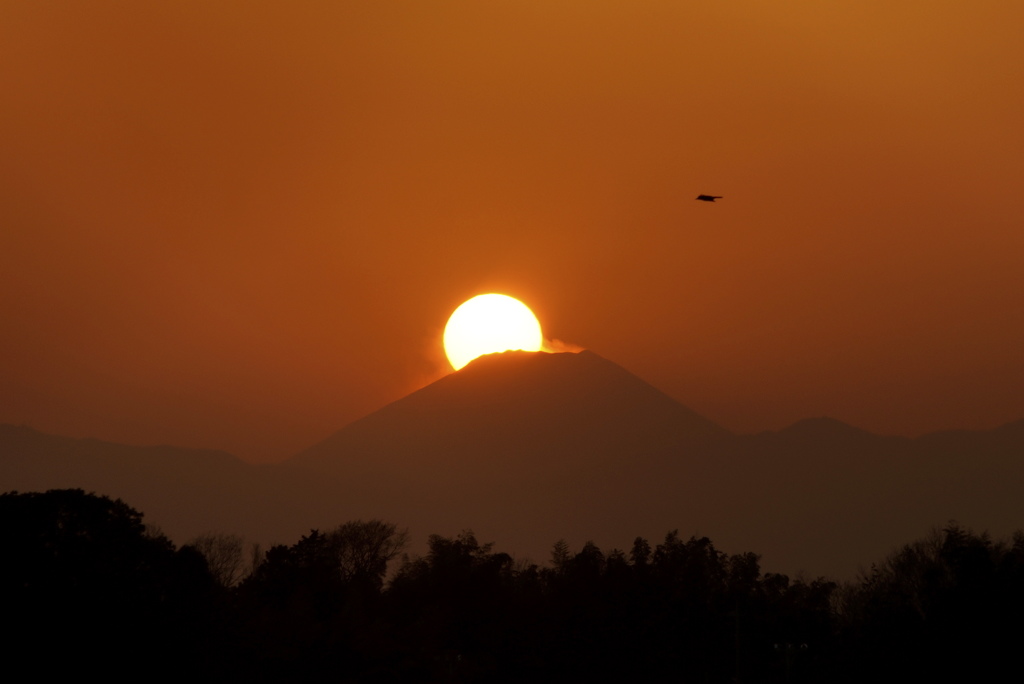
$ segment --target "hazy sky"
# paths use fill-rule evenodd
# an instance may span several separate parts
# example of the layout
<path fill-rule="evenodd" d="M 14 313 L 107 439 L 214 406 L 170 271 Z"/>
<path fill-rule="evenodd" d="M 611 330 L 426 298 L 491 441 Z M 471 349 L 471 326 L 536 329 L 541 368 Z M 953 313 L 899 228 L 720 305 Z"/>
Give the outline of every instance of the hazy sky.
<path fill-rule="evenodd" d="M 129 442 L 222 448 L 248 459 L 281 459 L 448 372 L 439 341 L 448 313 L 472 295 L 495 290 L 519 297 L 535 310 L 547 336 L 584 346 L 632 371 L 695 410 L 737 432 L 777 429 L 806 416 L 829 415 L 876 432 L 912 435 L 947 427 L 986 428 L 1024 416 L 1024 4 L 1016 0 L 657 2 L 524 0 L 443 2 L 0 2 L 0 422 L 26 423 L 49 432 Z M 700 192 L 725 196 L 714 204 L 693 201 Z"/>

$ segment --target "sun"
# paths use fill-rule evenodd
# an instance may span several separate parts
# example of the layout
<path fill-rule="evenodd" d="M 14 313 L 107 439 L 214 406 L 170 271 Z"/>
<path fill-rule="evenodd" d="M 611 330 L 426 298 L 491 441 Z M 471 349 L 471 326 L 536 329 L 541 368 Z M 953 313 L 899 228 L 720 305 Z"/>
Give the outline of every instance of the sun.
<path fill-rule="evenodd" d="M 541 328 L 537 318 L 527 306 L 515 298 L 500 294 L 491 293 L 476 296 L 461 304 L 451 315 L 446 325 L 443 336 L 443 345 L 450 364 L 457 371 L 474 359 L 481 355 L 509 350 L 541 351 L 543 341 Z"/>

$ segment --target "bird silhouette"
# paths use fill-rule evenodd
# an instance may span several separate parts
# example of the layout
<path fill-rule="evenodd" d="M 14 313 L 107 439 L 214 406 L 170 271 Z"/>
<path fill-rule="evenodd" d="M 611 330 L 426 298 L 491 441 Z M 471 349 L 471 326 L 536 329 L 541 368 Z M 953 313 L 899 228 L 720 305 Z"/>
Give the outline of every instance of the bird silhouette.
<path fill-rule="evenodd" d="M 696 197 L 697 200 L 709 202 L 713 202 L 717 199 L 723 198 L 720 196 L 714 196 L 702 194 Z"/>

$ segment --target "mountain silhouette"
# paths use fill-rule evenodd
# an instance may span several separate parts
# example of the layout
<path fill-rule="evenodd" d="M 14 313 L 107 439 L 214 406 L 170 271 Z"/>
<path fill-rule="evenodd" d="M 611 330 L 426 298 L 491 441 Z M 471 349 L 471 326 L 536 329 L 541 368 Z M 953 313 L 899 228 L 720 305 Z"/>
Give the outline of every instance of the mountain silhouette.
<path fill-rule="evenodd" d="M 416 533 L 456 534 L 464 527 L 472 528 L 481 538 L 501 540 L 529 553 L 536 560 L 545 560 L 551 543 L 564 536 L 580 543 L 603 531 L 618 544 L 631 543 L 635 534 L 663 535 L 674 516 L 662 515 L 677 497 L 699 501 L 686 491 L 695 487 L 709 466 L 708 454 L 724 452 L 736 437 L 613 363 L 589 351 L 577 353 L 508 352 L 481 357 L 460 370 L 348 426 L 293 459 L 296 466 L 342 480 L 360 483 L 358 492 L 350 493 L 375 514 L 405 517 Z"/>
<path fill-rule="evenodd" d="M 398 460 L 417 477 L 426 471 L 468 466 L 465 457 L 472 458 L 477 469 L 486 464 L 502 476 L 534 478 L 535 473 L 519 470 L 526 463 L 549 470 L 621 466 L 623 453 L 642 460 L 657 452 L 690 450 L 731 437 L 731 433 L 693 412 L 619 366 L 591 352 L 553 354 L 512 351 L 480 357 L 462 369 L 343 428 L 323 442 L 299 454 L 293 462 L 322 470 L 360 468 L 360 461 L 371 467 L 382 454 Z M 536 455 L 557 450 L 562 455 L 555 463 Z"/>
<path fill-rule="evenodd" d="M 0 426 L 0 491 L 75 487 L 124 499 L 179 543 L 208 530 L 241 534 L 264 543 L 292 543 L 312 528 L 328 529 L 348 520 L 380 518 L 408 528 L 421 550 L 429 533 L 453 536 L 467 528 L 504 551 L 544 563 L 558 538 L 577 548 L 590 539 L 605 549 L 628 549 L 637 535 L 656 542 L 670 531 L 709 537 L 726 553 L 758 552 L 767 571 L 848 577 L 899 545 L 951 520 L 1002 537 L 1014 532 L 1024 518 L 1024 420 L 989 431 L 945 431 L 914 439 L 876 435 L 827 417 L 804 419 L 780 431 L 738 436 L 706 419 L 609 360 L 588 351 L 577 353 L 508 352 L 481 357 L 459 370 L 352 423 L 282 464 L 254 466 L 222 452 L 160 447 L 136 447 L 45 435 L 26 427 Z"/>

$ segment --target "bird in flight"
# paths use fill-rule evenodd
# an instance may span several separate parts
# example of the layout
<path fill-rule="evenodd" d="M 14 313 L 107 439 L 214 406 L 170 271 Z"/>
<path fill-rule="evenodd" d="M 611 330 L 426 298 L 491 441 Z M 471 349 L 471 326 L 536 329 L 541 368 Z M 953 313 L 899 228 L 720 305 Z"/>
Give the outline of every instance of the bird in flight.
<path fill-rule="evenodd" d="M 702 194 L 696 197 L 697 200 L 709 202 L 713 202 L 717 199 L 723 198 L 720 196 L 714 196 Z"/>

